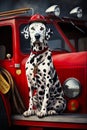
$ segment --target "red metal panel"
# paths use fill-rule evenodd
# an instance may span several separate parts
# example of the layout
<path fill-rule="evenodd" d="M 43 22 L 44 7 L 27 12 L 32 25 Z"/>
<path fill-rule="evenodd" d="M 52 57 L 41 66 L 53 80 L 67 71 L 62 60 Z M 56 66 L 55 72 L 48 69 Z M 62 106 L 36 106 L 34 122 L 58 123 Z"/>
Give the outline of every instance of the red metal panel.
<path fill-rule="evenodd" d="M 14 120 L 13 123 L 13 125 L 19 125 L 23 126 L 36 127 L 34 128 L 39 127 L 43 127 L 41 128 L 46 127 L 47 127 L 51 128 L 49 127 L 54 128 L 68 128 L 81 129 L 87 129 L 87 124 L 82 124 L 68 123 L 60 123 L 56 122 L 58 123 L 54 122 L 44 122 L 30 121 L 26 121 Z"/>

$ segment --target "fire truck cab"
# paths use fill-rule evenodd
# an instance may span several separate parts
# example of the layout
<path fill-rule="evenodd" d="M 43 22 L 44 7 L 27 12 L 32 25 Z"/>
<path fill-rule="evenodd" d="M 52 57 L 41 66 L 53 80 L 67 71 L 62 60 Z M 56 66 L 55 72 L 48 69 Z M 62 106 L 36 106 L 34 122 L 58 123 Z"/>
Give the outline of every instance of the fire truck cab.
<path fill-rule="evenodd" d="M 53 33 L 52 37 L 49 41 L 49 45 L 52 51 L 52 56 L 54 64 L 59 76 L 59 78 L 63 87 L 63 88 L 67 102 L 67 106 L 65 111 L 62 115 L 50 116 L 39 119 L 38 117 L 34 116 L 28 117 L 24 117 L 20 111 L 20 100 L 18 101 L 19 103 L 19 108 L 15 107 L 13 101 L 11 101 L 12 95 L 16 93 L 11 93 L 13 92 L 4 93 L 0 92 L 0 96 L 4 105 L 5 111 L 6 112 L 5 116 L 7 116 L 8 124 L 12 126 L 9 127 L 15 130 L 16 129 L 29 129 L 34 130 L 39 129 L 37 130 L 48 129 L 58 129 L 56 128 L 65 129 L 87 129 L 87 21 L 78 19 L 80 20 L 69 18 L 60 18 L 56 16 L 49 14 L 45 16 L 47 24 L 47 27 L 52 29 Z M 17 12 L 13 11 L 13 12 L 2 13 L 0 16 L 0 71 L 4 72 L 4 68 L 5 72 L 9 72 L 15 84 L 14 87 L 16 87 L 17 91 L 19 94 L 23 103 L 26 109 L 27 107 L 28 109 L 29 99 L 28 90 L 26 78 L 25 73 L 25 65 L 26 61 L 29 56 L 31 51 L 30 40 L 28 32 L 29 21 L 31 17 L 31 15 L 28 16 L 26 12 L 30 9 L 25 8 L 27 9 L 18 10 Z M 9 84 L 8 76 L 4 73 L 4 77 Z M 10 85 L 12 87 L 9 89 L 14 89 L 12 83 L 12 81 Z"/>

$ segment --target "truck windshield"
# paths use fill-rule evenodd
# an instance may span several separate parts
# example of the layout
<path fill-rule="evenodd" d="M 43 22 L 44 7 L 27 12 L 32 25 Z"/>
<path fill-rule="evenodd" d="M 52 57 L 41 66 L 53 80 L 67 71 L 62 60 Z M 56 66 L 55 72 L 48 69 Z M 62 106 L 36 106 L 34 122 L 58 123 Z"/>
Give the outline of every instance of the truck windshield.
<path fill-rule="evenodd" d="M 77 51 L 87 51 L 87 23 L 82 25 L 83 24 L 79 25 L 78 24 L 76 25 L 72 22 L 66 23 L 61 22 L 59 23 L 58 23 L 60 27 L 65 34 L 67 38 L 68 38 L 70 42 L 74 47 L 76 50 Z M 50 28 L 53 32 L 53 34 L 48 42 L 48 44 L 51 50 L 58 51 L 70 51 L 68 52 L 72 51 L 70 49 L 61 36 L 56 29 L 53 24 L 47 24 L 47 28 Z M 22 24 L 20 27 L 20 42 L 21 50 L 22 52 L 28 54 L 26 53 L 30 53 L 31 49 L 30 42 L 30 38 L 28 32 L 28 28 L 26 24 Z"/>
<path fill-rule="evenodd" d="M 79 23 L 76 24 L 71 21 L 70 23 L 59 23 L 60 26 L 62 30 L 65 34 L 76 49 L 78 51 L 87 51 L 87 23 L 83 24 L 77 24 Z"/>
<path fill-rule="evenodd" d="M 48 44 L 51 50 L 56 51 L 64 51 L 62 50 L 70 51 L 69 47 L 67 45 L 61 36 L 53 25 L 54 24 L 48 24 L 47 26 L 48 30 L 50 28 L 51 29 L 53 33 L 49 41 L 48 40 Z M 28 29 L 26 24 L 22 24 L 20 27 L 20 43 L 21 51 L 26 54 L 29 53 L 30 53 L 31 49 L 30 42 L 30 37 L 28 36 L 29 34 L 28 33 Z"/>

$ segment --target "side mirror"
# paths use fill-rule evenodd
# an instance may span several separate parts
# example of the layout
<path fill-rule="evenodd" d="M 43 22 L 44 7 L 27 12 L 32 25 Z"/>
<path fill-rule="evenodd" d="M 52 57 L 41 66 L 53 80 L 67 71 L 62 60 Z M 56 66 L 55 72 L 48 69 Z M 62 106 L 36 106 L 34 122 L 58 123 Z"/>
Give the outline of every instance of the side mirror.
<path fill-rule="evenodd" d="M 80 7 L 76 7 L 70 11 L 70 14 L 76 15 L 78 18 L 81 18 L 83 14 L 82 13 L 82 9 Z"/>
<path fill-rule="evenodd" d="M 11 58 L 11 54 L 8 53 L 6 56 L 10 61 Z"/>

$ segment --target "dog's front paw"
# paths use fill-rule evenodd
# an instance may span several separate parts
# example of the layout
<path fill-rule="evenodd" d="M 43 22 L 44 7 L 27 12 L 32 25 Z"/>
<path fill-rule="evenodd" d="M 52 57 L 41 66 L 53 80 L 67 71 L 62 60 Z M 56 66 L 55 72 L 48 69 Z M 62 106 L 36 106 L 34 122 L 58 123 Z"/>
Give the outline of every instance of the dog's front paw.
<path fill-rule="evenodd" d="M 56 115 L 57 114 L 55 110 L 49 110 L 48 113 L 48 115 Z"/>
<path fill-rule="evenodd" d="M 45 111 L 36 111 L 36 115 L 40 118 L 41 118 L 47 115 L 47 112 Z"/>
<path fill-rule="evenodd" d="M 27 117 L 35 114 L 35 111 L 33 110 L 28 110 L 24 112 L 23 115 L 23 116 Z"/>

